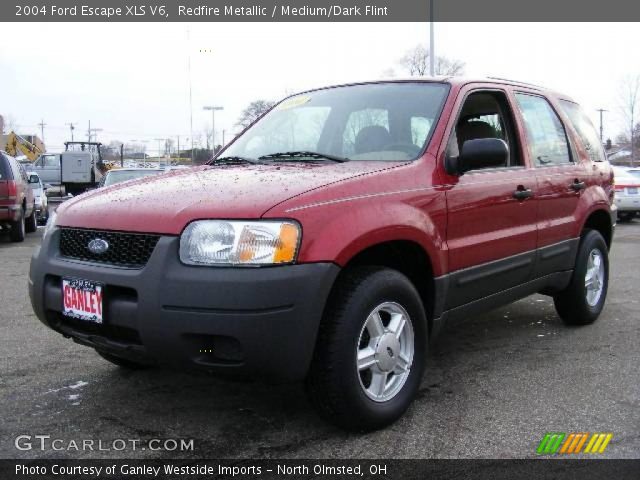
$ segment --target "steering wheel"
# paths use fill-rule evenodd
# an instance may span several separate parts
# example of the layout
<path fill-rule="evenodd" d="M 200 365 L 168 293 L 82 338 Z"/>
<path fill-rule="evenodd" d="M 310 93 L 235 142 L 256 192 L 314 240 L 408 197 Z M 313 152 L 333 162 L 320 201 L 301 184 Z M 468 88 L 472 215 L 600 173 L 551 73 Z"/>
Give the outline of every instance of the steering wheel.
<path fill-rule="evenodd" d="M 382 150 L 385 151 L 401 151 L 411 156 L 417 156 L 420 152 L 420 148 L 413 144 L 407 143 L 395 143 L 386 145 Z"/>

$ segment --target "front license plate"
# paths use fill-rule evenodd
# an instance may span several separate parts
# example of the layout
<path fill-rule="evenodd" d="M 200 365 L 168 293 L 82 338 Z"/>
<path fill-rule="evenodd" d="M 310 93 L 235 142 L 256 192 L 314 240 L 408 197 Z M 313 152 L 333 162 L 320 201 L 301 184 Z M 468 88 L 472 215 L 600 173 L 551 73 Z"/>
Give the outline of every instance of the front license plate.
<path fill-rule="evenodd" d="M 630 195 L 637 195 L 638 193 L 638 189 L 637 187 L 633 187 L 631 188 L 627 188 L 627 193 Z"/>
<path fill-rule="evenodd" d="M 82 320 L 98 323 L 103 323 L 102 308 L 102 303 L 103 285 L 99 283 L 80 279 L 62 279 L 63 315 Z"/>

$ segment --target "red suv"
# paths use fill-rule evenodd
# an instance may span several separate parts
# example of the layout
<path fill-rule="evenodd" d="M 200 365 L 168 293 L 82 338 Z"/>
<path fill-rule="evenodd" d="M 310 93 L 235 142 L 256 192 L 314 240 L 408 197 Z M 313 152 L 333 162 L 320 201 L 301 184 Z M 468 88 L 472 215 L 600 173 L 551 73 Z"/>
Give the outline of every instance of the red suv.
<path fill-rule="evenodd" d="M 29 185 L 28 178 L 25 170 L 15 159 L 4 152 L 0 150 L 0 227 L 10 227 L 10 239 L 15 242 L 22 242 L 25 238 L 25 233 L 35 232 L 37 228 L 37 221 L 34 194 Z"/>
<path fill-rule="evenodd" d="M 421 382 L 428 345 L 447 321 L 468 317 L 538 292 L 553 296 L 559 316 L 569 325 L 595 322 L 604 305 L 608 283 L 608 253 L 614 229 L 612 173 L 592 125 L 575 101 L 532 85 L 501 80 L 413 79 L 345 85 L 314 90 L 287 98 L 254 123 L 208 165 L 117 185 L 81 195 L 61 205 L 32 261 L 29 286 L 34 310 L 44 323 L 116 364 L 132 367 L 155 364 L 205 368 L 211 371 L 294 380 L 305 379 L 312 400 L 326 418 L 347 429 L 377 429 L 397 419 L 409 406 Z"/>

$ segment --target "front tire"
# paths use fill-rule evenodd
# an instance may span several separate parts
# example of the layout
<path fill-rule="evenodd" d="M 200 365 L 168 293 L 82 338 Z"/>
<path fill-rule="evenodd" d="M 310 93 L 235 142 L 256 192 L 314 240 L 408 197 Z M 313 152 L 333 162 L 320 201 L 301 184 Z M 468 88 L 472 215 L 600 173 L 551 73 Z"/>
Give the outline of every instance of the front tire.
<path fill-rule="evenodd" d="M 582 235 L 576 258 L 576 262 L 571 282 L 565 290 L 554 296 L 554 303 L 557 312 L 565 323 L 571 325 L 585 325 L 593 323 L 599 316 L 604 306 L 608 289 L 609 271 L 608 248 L 604 239 L 598 231 L 592 230 L 587 230 Z"/>
<path fill-rule="evenodd" d="M 311 401 L 325 419 L 347 430 L 366 431 L 377 429 L 392 423 L 404 413 L 413 400 L 421 381 L 427 346 L 427 322 L 420 296 L 408 278 L 395 270 L 377 267 L 359 267 L 343 273 L 337 282 L 328 302 L 319 333 L 313 360 L 307 380 L 307 391 Z"/>

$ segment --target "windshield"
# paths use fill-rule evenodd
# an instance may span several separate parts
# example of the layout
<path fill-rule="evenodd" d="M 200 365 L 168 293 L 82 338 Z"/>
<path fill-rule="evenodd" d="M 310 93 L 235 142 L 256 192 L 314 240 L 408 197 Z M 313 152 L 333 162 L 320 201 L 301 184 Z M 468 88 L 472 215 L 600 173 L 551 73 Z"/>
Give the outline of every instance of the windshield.
<path fill-rule="evenodd" d="M 112 170 L 107 173 L 104 182 L 104 186 L 108 186 L 130 180 L 156 175 L 163 172 L 156 170 Z"/>
<path fill-rule="evenodd" d="M 447 94 L 448 85 L 439 83 L 397 83 L 369 84 L 330 88 L 293 96 L 280 103 L 222 153 L 219 157 L 240 157 L 258 159 L 265 156 L 290 152 L 313 152 L 351 160 L 405 161 L 417 158 L 430 137 Z M 303 160 L 304 154 L 294 157 L 270 158 L 271 161 Z"/>

